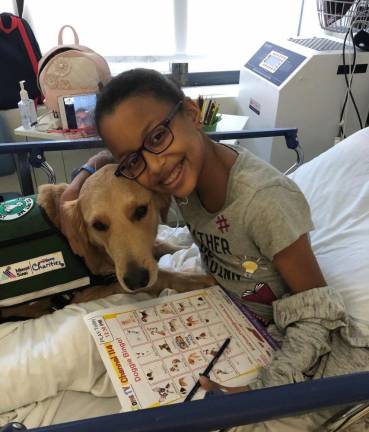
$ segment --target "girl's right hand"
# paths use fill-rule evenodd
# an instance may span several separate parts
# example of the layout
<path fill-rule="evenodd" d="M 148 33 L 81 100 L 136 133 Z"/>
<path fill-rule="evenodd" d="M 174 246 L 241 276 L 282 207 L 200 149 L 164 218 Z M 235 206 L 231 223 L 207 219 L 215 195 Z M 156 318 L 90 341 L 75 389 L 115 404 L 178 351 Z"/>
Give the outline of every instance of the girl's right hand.
<path fill-rule="evenodd" d="M 116 162 L 109 150 L 103 150 L 98 153 L 90 158 L 87 163 L 90 166 L 97 170 L 106 165 L 110 163 L 114 163 Z"/>
<path fill-rule="evenodd" d="M 200 375 L 199 380 L 200 383 L 202 388 L 208 392 L 211 391 L 222 392 L 225 394 L 230 394 L 243 392 L 251 390 L 249 386 L 245 386 L 231 387 L 222 385 L 211 380 L 206 376 L 202 375 Z"/>

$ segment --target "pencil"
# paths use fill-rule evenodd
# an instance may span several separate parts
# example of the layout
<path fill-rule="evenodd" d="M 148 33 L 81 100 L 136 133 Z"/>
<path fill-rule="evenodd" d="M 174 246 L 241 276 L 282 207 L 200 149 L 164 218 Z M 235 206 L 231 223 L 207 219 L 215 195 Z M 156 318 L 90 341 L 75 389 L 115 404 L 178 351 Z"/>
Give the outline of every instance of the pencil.
<path fill-rule="evenodd" d="M 204 116 L 203 121 L 204 125 L 207 125 L 208 123 L 208 119 L 210 110 L 212 109 L 213 101 L 214 100 L 210 99 L 207 106 Z"/>
<path fill-rule="evenodd" d="M 214 366 L 216 362 L 230 343 L 231 338 L 227 338 L 212 359 L 202 374 L 204 376 L 208 376 L 208 375 Z M 184 401 L 185 402 L 187 402 L 191 400 L 201 385 L 199 380 L 197 380 L 197 381 L 193 387 L 187 395 Z"/>

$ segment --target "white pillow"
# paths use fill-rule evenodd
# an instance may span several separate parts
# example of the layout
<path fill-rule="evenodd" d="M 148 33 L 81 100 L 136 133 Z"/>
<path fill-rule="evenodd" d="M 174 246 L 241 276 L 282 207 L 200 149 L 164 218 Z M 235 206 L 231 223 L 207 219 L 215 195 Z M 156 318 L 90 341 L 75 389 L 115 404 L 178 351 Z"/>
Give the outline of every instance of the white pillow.
<path fill-rule="evenodd" d="M 311 161 L 303 165 L 295 172 L 288 176 L 296 182 L 305 195 L 310 205 L 315 229 L 311 234 L 312 246 L 328 284 L 334 286 L 343 296 L 349 313 L 352 317 L 369 323 L 369 127 L 352 135 Z"/>

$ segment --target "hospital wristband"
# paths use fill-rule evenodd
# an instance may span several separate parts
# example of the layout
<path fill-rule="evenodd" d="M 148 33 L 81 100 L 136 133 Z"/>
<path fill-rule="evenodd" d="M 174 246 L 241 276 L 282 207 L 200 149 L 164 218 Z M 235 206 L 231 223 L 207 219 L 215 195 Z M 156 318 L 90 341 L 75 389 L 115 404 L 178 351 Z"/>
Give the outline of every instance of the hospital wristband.
<path fill-rule="evenodd" d="M 82 171 L 83 170 L 87 172 L 92 175 L 93 174 L 96 172 L 96 169 L 93 167 L 87 164 L 82 165 L 79 169 L 78 172 L 78 173 Z"/>

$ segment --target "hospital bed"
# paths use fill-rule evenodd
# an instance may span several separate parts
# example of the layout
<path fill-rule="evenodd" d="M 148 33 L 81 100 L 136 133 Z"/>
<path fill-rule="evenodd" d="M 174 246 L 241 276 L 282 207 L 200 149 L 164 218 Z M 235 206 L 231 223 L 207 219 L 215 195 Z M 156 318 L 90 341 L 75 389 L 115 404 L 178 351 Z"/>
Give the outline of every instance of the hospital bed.
<path fill-rule="evenodd" d="M 131 300 L 124 293 L 80 305 L 71 305 L 51 315 L 25 322 L 3 324 L 0 328 L 0 425 L 8 423 L 7 430 L 23 430 L 16 422 L 24 422 L 29 429 L 37 431 L 100 431 L 106 429 L 110 432 L 207 431 L 310 413 L 326 407 L 344 407 L 344 413 L 319 430 L 334 431 L 354 413 L 364 414 L 368 411 L 369 391 L 369 372 L 364 372 L 248 392 L 240 394 L 215 397 L 189 403 L 129 413 L 119 413 L 119 406 L 93 342 L 88 336 L 82 318 L 85 313 Z M 285 135 L 288 147 L 296 152 L 298 170 L 290 175 L 303 191 L 311 207 L 315 230 L 311 234 L 312 246 L 328 282 L 339 290 L 344 299 L 351 319 L 363 326 L 369 326 L 369 127 L 353 135 L 313 160 L 301 166 L 303 157 L 298 145 L 296 130 L 251 131 L 261 137 L 270 134 Z M 0 153 L 12 152 L 20 155 L 21 169 L 26 173 L 29 153 L 35 157 L 53 149 L 102 147 L 98 140 L 83 140 L 76 142 L 63 142 L 16 143 L 0 145 Z M 159 264 L 175 270 L 186 263 L 197 271 L 199 257 L 195 247 L 190 245 L 188 258 Z M 159 232 L 163 239 L 168 235 L 179 244 L 189 246 L 190 239 L 184 229 L 168 229 Z M 223 134 L 211 134 L 214 139 L 248 138 L 250 130 Z M 23 186 L 29 188 L 26 181 Z M 353 407 L 351 413 L 347 407 Z"/>

